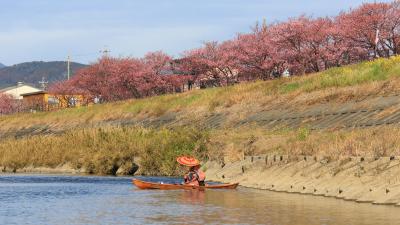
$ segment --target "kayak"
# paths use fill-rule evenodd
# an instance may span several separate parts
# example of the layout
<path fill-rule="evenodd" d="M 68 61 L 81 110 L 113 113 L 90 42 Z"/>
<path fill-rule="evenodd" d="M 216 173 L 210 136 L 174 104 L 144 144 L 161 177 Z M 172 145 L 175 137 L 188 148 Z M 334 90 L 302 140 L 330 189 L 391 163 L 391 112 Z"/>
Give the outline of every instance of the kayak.
<path fill-rule="evenodd" d="M 148 182 L 137 179 L 133 179 L 132 182 L 134 185 L 141 189 L 154 189 L 167 190 L 188 189 L 235 189 L 238 185 L 238 183 L 230 184 L 215 184 L 217 185 L 206 184 L 206 186 L 199 186 L 180 184 L 172 184 L 160 183 Z"/>
<path fill-rule="evenodd" d="M 158 183 L 148 182 L 137 179 L 132 179 L 132 183 L 140 189 L 153 189 L 168 190 L 189 189 L 236 189 L 239 183 L 229 184 L 217 184 L 215 185 L 207 184 L 204 186 L 197 186 L 181 184 L 174 184 Z"/>

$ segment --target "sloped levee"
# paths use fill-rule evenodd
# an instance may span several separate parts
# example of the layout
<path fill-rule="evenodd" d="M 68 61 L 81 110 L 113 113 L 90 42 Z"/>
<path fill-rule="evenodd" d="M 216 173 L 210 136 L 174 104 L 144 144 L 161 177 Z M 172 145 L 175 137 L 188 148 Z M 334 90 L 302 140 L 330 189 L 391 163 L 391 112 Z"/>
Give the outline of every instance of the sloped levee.
<path fill-rule="evenodd" d="M 215 162 L 208 162 L 204 165 L 207 173 L 207 178 L 211 180 L 230 183 L 233 182 L 239 182 L 241 186 L 280 192 L 307 194 L 320 196 L 333 197 L 346 200 L 366 203 L 390 205 L 400 206 L 400 157 L 394 157 L 366 158 L 360 157 L 351 157 L 333 161 L 326 158 L 322 158 L 309 156 L 290 157 L 283 155 L 277 155 L 273 156 L 249 156 L 240 161 L 226 164 L 222 166 Z"/>
<path fill-rule="evenodd" d="M 41 124 L 37 124 L 20 127 L 15 126 L 4 130 L 0 127 L 0 138 L 14 137 L 15 138 L 21 138 L 34 135 L 43 135 L 60 134 L 69 130 L 84 128 L 111 126 L 127 127 L 132 126 L 137 126 L 149 128 L 157 128 L 164 127 L 173 129 L 188 126 L 192 126 L 202 129 L 217 129 L 233 127 L 238 128 L 249 126 L 255 126 L 267 129 L 273 129 L 281 127 L 294 128 L 307 127 L 313 130 L 336 129 L 349 129 L 370 127 L 397 124 L 400 122 L 400 94 L 390 94 L 392 95 L 370 96 L 368 95 L 361 99 L 343 102 L 332 102 L 313 104 L 309 105 L 290 103 L 280 103 L 263 106 L 256 106 L 245 109 L 241 108 L 231 108 L 223 109 L 213 112 L 202 112 L 194 114 L 186 111 L 176 112 L 166 112 L 162 115 L 156 116 L 143 116 L 139 117 L 132 115 L 128 115 L 122 118 L 105 120 L 88 123 L 70 123 L 61 125 L 48 124 L 44 122 Z M 240 118 L 236 117 L 240 114 Z"/>

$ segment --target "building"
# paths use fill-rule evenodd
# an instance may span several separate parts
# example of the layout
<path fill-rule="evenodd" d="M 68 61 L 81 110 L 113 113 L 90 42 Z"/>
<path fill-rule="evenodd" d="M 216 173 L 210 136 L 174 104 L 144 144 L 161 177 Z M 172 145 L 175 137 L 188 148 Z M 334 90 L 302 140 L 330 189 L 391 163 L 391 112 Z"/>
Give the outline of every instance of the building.
<path fill-rule="evenodd" d="M 66 108 L 77 107 L 87 105 L 88 102 L 83 95 L 75 94 L 68 95 L 62 94 L 58 94 L 50 93 L 43 91 L 31 92 L 33 93 L 22 94 L 23 98 L 23 102 L 24 108 L 28 110 L 43 111 L 48 111 Z"/>
<path fill-rule="evenodd" d="M 282 73 L 282 77 L 283 77 L 287 78 L 291 76 L 291 75 L 288 69 L 284 69 L 286 70 Z"/>
<path fill-rule="evenodd" d="M 19 83 L 15 86 L 10 87 L 3 89 L 0 90 L 0 93 L 8 94 L 12 96 L 16 99 L 20 99 L 19 100 L 23 99 L 23 96 L 21 95 L 32 93 L 41 91 L 41 90 L 31 85 L 25 84 L 22 82 L 17 82 Z"/>

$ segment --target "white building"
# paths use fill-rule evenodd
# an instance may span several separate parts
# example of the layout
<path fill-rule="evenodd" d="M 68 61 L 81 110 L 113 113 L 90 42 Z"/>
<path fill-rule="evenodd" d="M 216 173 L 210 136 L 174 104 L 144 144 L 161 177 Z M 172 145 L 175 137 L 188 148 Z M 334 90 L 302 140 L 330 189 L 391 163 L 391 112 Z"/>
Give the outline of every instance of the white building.
<path fill-rule="evenodd" d="M 288 69 L 284 69 L 286 70 L 282 73 L 282 77 L 283 77 L 287 78 L 291 76 L 291 75 Z"/>
<path fill-rule="evenodd" d="M 30 85 L 25 84 L 22 82 L 17 82 L 19 83 L 15 86 L 10 87 L 3 89 L 0 90 L 0 93 L 8 94 L 12 96 L 16 99 L 20 99 L 20 101 L 23 97 L 22 96 L 23 94 L 27 94 L 40 91 L 43 91 Z"/>

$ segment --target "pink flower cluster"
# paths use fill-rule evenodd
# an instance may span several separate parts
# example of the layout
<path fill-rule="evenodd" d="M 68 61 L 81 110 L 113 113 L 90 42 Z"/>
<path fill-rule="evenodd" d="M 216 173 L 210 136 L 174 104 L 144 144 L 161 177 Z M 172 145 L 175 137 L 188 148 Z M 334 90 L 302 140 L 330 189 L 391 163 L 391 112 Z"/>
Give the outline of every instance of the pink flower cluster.
<path fill-rule="evenodd" d="M 289 19 L 288 21 L 270 24 L 264 23 L 255 25 L 250 33 L 239 34 L 233 39 L 221 43 L 213 42 L 207 42 L 201 48 L 185 51 L 179 59 L 175 59 L 161 52 L 148 53 L 144 58 L 115 58 L 105 57 L 88 67 L 79 71 L 72 80 L 53 86 L 53 91 L 64 92 L 75 92 L 79 90 L 93 96 L 99 96 L 106 101 L 111 101 L 130 98 L 138 98 L 180 91 L 184 88 L 184 84 L 193 83 L 203 87 L 232 85 L 236 83 L 245 81 L 275 79 L 283 74 L 298 75 L 326 70 L 331 67 L 336 67 L 379 57 L 389 57 L 400 53 L 400 1 L 390 3 L 366 3 L 357 8 L 343 12 L 335 17 L 314 18 L 305 16 Z"/>

